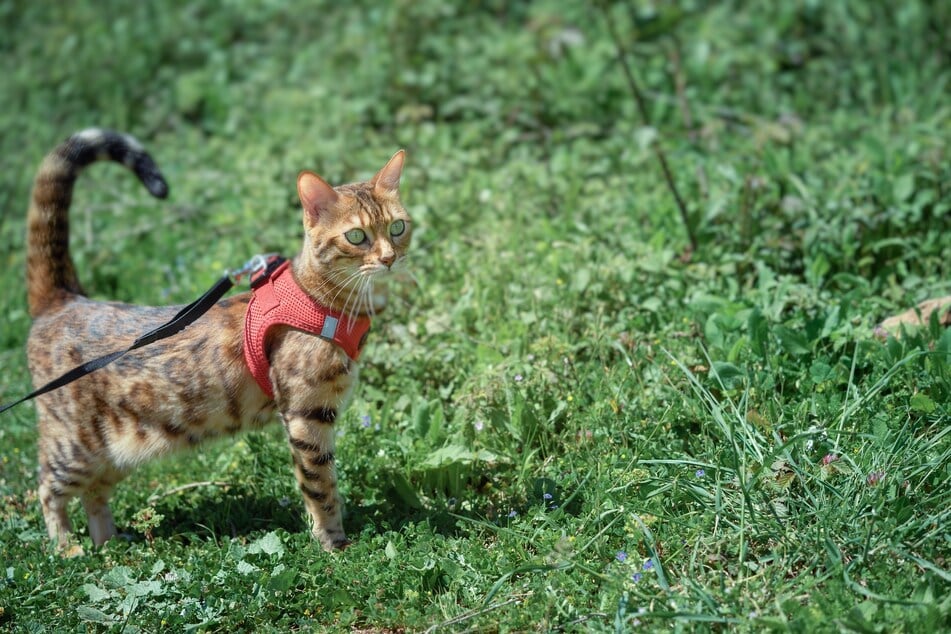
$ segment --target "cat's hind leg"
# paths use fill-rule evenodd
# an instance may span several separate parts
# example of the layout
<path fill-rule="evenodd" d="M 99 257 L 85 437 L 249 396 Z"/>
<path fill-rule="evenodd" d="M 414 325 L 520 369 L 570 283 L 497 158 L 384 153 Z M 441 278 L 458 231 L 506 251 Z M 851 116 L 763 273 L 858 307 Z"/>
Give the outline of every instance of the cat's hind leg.
<path fill-rule="evenodd" d="M 39 479 L 38 494 L 44 519 L 49 536 L 61 548 L 68 545 L 72 532 L 72 525 L 67 512 L 68 503 L 82 489 L 87 471 L 76 466 L 72 444 L 64 439 L 65 435 L 58 428 L 54 434 L 48 431 L 59 423 L 58 419 L 50 417 L 41 409 L 40 413 L 40 437 L 38 445 Z"/>
<path fill-rule="evenodd" d="M 38 493 L 45 524 L 50 538 L 61 548 L 68 546 L 72 532 L 72 525 L 67 512 L 68 503 L 74 494 L 64 492 L 52 477 L 41 477 Z"/>
<path fill-rule="evenodd" d="M 73 540 L 73 527 L 67 512 L 67 506 L 74 497 L 80 497 L 87 515 L 90 535 L 95 545 L 99 546 L 116 534 L 115 524 L 108 506 L 108 499 L 114 487 L 124 476 L 121 472 L 90 459 L 90 454 L 80 443 L 63 440 L 64 434 L 57 437 L 51 435 L 41 438 L 39 457 L 40 468 L 39 479 L 39 495 L 42 511 L 49 536 L 68 555 L 81 554 L 81 550 Z"/>
<path fill-rule="evenodd" d="M 82 503 L 87 516 L 90 536 L 97 547 L 102 545 L 117 534 L 114 518 L 108 505 L 109 498 L 116 483 L 121 479 L 121 475 L 111 472 L 101 476 L 96 482 L 86 488 L 81 495 Z"/>
<path fill-rule="evenodd" d="M 77 543 L 74 537 L 72 524 L 68 516 L 67 507 L 69 503 L 76 495 L 77 491 L 71 482 L 63 482 L 41 461 L 39 486 L 38 491 L 42 512 L 49 537 L 54 543 L 58 552 L 62 555 L 68 557 L 80 556 L 84 554 L 83 548 Z"/>

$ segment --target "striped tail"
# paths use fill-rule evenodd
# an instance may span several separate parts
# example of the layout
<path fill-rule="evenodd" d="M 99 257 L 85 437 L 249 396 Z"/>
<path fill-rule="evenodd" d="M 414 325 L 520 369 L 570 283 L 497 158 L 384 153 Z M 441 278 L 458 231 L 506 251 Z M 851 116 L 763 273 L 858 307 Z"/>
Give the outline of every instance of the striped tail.
<path fill-rule="evenodd" d="M 27 219 L 27 284 L 29 312 L 34 318 L 72 294 L 83 294 L 69 252 L 69 223 L 68 214 L 75 180 L 82 169 L 95 161 L 109 160 L 121 163 L 134 172 L 152 195 L 164 199 L 168 193 L 168 187 L 155 163 L 138 142 L 131 136 L 113 131 L 91 128 L 75 134 L 45 157 L 37 172 Z"/>

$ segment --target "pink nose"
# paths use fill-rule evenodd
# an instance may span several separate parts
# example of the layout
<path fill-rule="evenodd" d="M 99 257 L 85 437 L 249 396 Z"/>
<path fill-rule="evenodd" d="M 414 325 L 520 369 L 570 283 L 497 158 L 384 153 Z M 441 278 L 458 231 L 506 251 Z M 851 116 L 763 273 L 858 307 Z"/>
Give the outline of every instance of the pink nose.
<path fill-rule="evenodd" d="M 389 267 L 392 265 L 396 258 L 395 253 L 390 253 L 388 254 L 382 255 L 379 257 L 379 261 L 386 266 Z"/>

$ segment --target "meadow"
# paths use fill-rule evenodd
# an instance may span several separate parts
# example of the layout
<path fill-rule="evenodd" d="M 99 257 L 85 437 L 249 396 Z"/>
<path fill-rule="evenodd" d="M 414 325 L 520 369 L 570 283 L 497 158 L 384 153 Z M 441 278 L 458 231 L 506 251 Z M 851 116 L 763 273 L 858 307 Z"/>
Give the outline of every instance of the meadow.
<path fill-rule="evenodd" d="M 396 302 L 375 321 L 353 402 L 338 422 L 337 461 L 353 547 L 328 555 L 310 537 L 281 425 L 143 467 L 120 486 L 112 504 L 123 538 L 93 550 L 79 505 L 72 512 L 88 554 L 61 559 L 47 541 L 36 495 L 35 414 L 29 403 L 0 417 L 0 628 L 18 632 L 551 631 L 937 632 L 951 628 L 951 332 L 935 322 L 883 338 L 874 329 L 883 319 L 951 289 L 951 4 L 926 0 L 902 2 L 727 0 L 717 3 L 403 0 L 305 1 L 34 2 L 0 1 L 0 264 L 0 403 L 27 393 L 24 219 L 33 175 L 44 154 L 74 131 L 94 125 L 132 132 L 148 147 L 171 185 L 168 201 L 154 201 L 121 166 L 99 164 L 82 174 L 72 205 L 72 253 L 85 288 L 96 298 L 151 304 L 187 303 L 255 252 L 295 253 L 302 233 L 295 175 L 310 168 L 334 184 L 367 178 L 400 147 L 408 152 L 402 197 L 416 224 L 408 279 L 394 288 Z"/>

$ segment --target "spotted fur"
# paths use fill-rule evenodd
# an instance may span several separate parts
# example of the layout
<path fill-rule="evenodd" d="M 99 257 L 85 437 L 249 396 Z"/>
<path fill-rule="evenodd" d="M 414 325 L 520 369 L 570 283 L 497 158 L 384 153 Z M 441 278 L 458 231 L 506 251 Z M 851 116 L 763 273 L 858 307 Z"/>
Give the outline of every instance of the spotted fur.
<path fill-rule="evenodd" d="M 72 529 L 66 505 L 75 496 L 82 500 L 94 544 L 100 545 L 117 533 L 108 502 L 114 487 L 137 466 L 149 460 L 217 438 L 268 424 L 276 411 L 286 430 L 295 474 L 315 535 L 325 549 L 342 548 L 349 544 L 342 525 L 342 504 L 337 487 L 334 447 L 335 425 L 357 378 L 358 366 L 332 343 L 287 327 L 272 328 L 267 343 L 274 396 L 271 400 L 260 390 L 243 359 L 243 324 L 249 293 L 224 299 L 182 333 L 127 354 L 113 364 L 37 399 L 39 438 L 39 495 L 49 536 L 61 546 L 68 546 Z M 115 160 L 132 170 L 155 197 L 166 197 L 167 186 L 153 160 L 131 136 L 93 128 L 76 134 L 46 156 L 37 173 L 28 218 L 27 251 L 28 302 L 33 321 L 27 351 L 34 384 L 40 386 L 80 363 L 129 345 L 137 336 L 170 319 L 181 307 L 147 307 L 89 300 L 84 295 L 69 254 L 68 212 L 75 180 L 82 168 L 97 160 Z M 411 238 L 410 219 L 400 202 L 398 188 L 404 159 L 400 150 L 371 180 L 334 188 L 310 171 L 300 174 L 298 188 L 303 207 L 304 240 L 302 250 L 292 261 L 294 277 L 306 292 L 329 308 L 357 316 L 373 314 L 386 306 L 379 283 L 403 260 Z M 367 240 L 357 245 L 346 238 L 359 228 Z"/>

